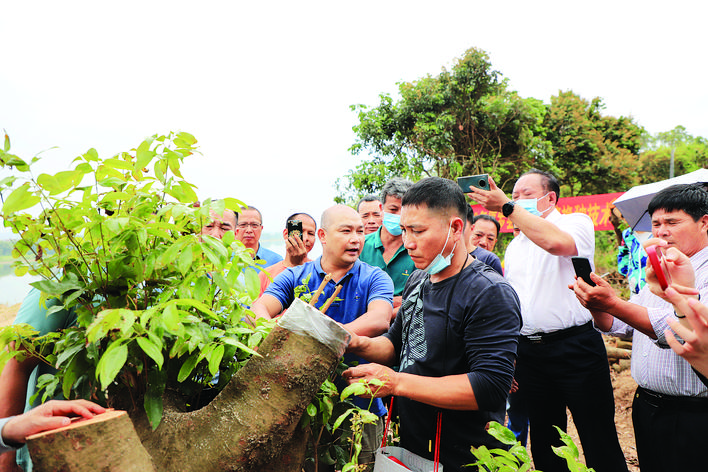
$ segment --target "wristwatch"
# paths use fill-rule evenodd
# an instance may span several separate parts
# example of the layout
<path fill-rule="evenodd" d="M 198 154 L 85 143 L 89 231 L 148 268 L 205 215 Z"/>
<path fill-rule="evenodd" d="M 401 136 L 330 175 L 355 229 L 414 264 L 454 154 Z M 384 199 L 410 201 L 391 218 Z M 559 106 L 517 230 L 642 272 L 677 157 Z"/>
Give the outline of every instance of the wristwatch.
<path fill-rule="evenodd" d="M 514 210 L 515 202 L 513 201 L 509 201 L 502 206 L 502 212 L 503 216 L 508 218 L 513 212 Z"/>

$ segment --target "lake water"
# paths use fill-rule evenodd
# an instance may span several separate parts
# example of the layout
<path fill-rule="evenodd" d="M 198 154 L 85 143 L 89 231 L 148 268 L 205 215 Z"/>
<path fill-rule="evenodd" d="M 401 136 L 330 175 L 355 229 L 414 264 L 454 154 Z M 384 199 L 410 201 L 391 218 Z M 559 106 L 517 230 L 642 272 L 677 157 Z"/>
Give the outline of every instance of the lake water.
<path fill-rule="evenodd" d="M 39 279 L 39 277 L 28 275 L 20 277 L 13 275 L 8 275 L 0 277 L 0 304 L 11 305 L 22 302 L 22 301 L 32 287 L 29 284 Z"/>

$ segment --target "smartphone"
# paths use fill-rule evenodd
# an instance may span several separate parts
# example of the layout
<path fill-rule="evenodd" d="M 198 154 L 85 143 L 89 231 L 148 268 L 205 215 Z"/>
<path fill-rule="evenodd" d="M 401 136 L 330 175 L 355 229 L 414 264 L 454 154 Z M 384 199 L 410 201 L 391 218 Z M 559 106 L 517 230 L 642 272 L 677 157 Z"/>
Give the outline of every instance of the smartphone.
<path fill-rule="evenodd" d="M 571 259 L 575 272 L 578 277 L 583 279 L 586 283 L 592 286 L 596 286 L 596 283 L 591 279 L 590 274 L 592 272 L 592 268 L 590 263 L 588 259 L 583 257 L 572 257 Z"/>
<path fill-rule="evenodd" d="M 464 193 L 468 193 L 471 187 L 475 187 L 482 190 L 490 190 L 489 181 L 489 174 L 479 174 L 481 175 L 466 176 L 457 178 L 457 182 L 460 187 Z"/>
<path fill-rule="evenodd" d="M 288 237 L 294 236 L 302 241 L 302 221 L 297 219 L 287 220 L 287 227 Z"/>
<path fill-rule="evenodd" d="M 664 257 L 662 248 L 656 245 L 645 248 L 649 260 L 656 275 L 658 281 L 662 290 L 666 290 L 670 283 L 670 278 L 665 269 Z"/>

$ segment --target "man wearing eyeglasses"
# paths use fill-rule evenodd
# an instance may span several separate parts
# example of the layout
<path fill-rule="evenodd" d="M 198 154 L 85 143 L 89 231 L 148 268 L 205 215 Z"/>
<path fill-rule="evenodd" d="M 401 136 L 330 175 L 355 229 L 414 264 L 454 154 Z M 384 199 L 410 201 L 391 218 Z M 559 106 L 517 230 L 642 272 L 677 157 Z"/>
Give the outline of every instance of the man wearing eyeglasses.
<path fill-rule="evenodd" d="M 260 259 L 265 261 L 264 268 L 273 265 L 283 260 L 281 256 L 274 252 L 260 245 L 259 241 L 260 239 L 263 227 L 262 222 L 262 216 L 259 210 L 253 206 L 249 206 L 240 213 L 234 237 L 242 242 L 244 246 L 254 251 L 254 259 Z"/>

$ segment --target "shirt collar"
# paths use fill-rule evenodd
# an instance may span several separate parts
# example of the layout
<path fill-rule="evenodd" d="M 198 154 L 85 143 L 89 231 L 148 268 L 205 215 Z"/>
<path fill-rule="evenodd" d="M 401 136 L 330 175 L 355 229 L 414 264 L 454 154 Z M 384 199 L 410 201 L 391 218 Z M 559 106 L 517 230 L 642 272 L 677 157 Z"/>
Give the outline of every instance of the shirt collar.
<path fill-rule="evenodd" d="M 339 283 L 343 282 L 346 279 L 354 274 L 355 272 L 359 270 L 359 266 L 361 265 L 361 262 L 358 258 L 353 265 L 342 278 Z M 325 276 L 326 272 L 322 269 L 321 262 L 322 255 L 315 260 L 315 267 L 320 275 Z"/>

